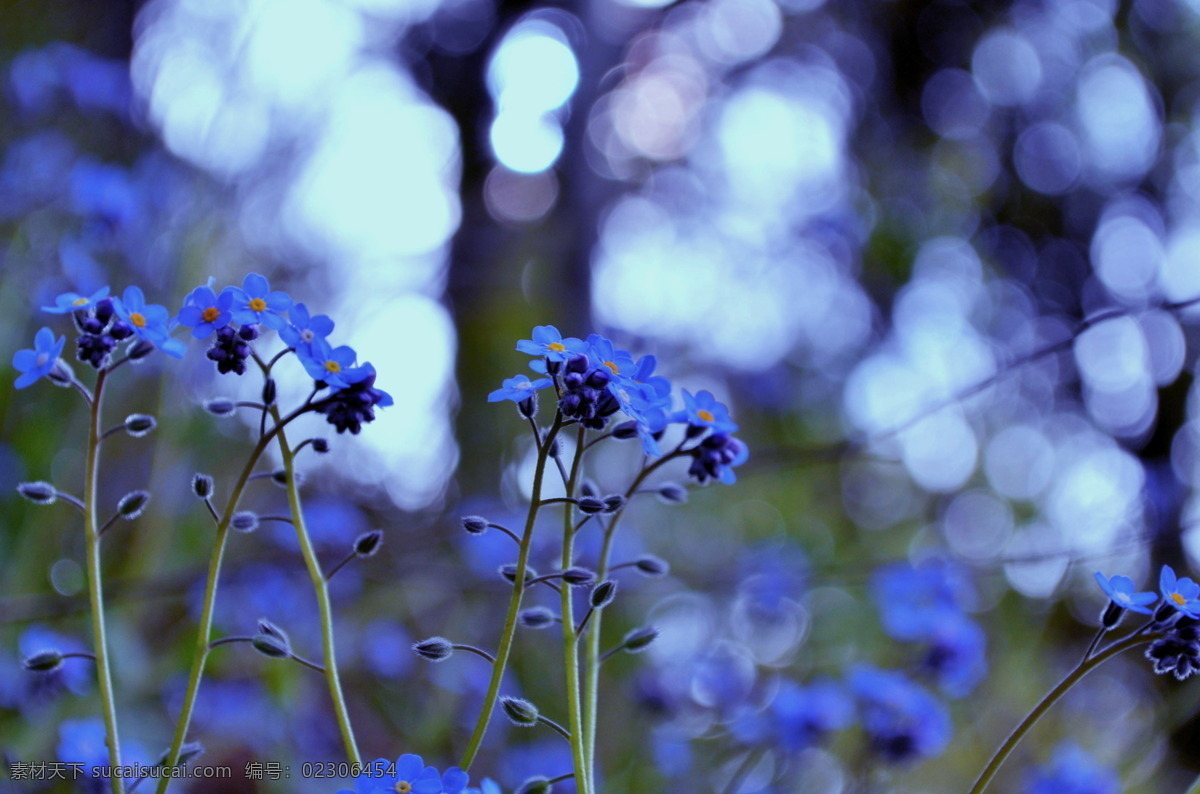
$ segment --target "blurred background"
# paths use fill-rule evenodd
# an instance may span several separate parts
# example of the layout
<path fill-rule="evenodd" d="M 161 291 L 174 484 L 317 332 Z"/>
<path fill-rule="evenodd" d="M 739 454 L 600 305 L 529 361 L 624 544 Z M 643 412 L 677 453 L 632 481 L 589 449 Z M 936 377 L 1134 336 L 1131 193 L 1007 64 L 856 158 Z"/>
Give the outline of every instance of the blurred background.
<path fill-rule="evenodd" d="M 708 486 L 683 506 L 637 503 L 618 535 L 618 560 L 653 552 L 673 564 L 668 578 L 627 580 L 605 627 L 605 646 L 646 622 L 663 630 L 650 651 L 606 664 L 600 730 L 605 792 L 965 791 L 1006 731 L 1080 658 L 1104 601 L 1092 573 L 1123 574 L 1151 590 L 1161 564 L 1199 571 L 1200 394 L 1193 389 L 1200 290 L 1200 7 L 1195 0 L 848 1 L 796 0 L 601 0 L 557 5 L 491 0 L 0 0 L 0 365 L 45 325 L 69 335 L 69 321 L 37 311 L 60 293 L 135 284 L 172 311 L 211 275 L 221 287 L 255 271 L 338 324 L 333 337 L 373 363 L 396 402 L 358 437 L 333 437 L 331 454 L 305 459 L 307 513 L 322 559 L 337 560 L 361 531 L 383 529 L 384 550 L 333 580 L 339 650 L 364 755 L 420 754 L 441 767 L 458 760 L 486 681 L 480 659 L 419 664 L 409 644 L 432 634 L 494 648 L 507 587 L 494 571 L 512 555 L 503 538 L 466 536 L 460 514 L 520 523 L 533 464 L 528 430 L 508 405 L 487 405 L 485 395 L 527 364 L 513 346 L 540 323 L 579 337 L 598 330 L 639 355 L 653 352 L 674 384 L 727 401 L 752 452 L 735 486 Z M 214 474 L 221 499 L 251 448 L 251 425 L 207 416 L 199 403 L 216 395 L 254 400 L 260 384 L 217 374 L 194 340 L 183 362 L 156 356 L 114 380 L 107 411 L 158 416 L 151 438 L 106 444 L 102 500 L 145 486 L 154 496 L 146 515 L 105 539 L 106 582 L 126 756 L 151 763 L 167 744 L 180 705 L 212 530 L 188 489 L 193 472 Z M 42 384 L 17 393 L 11 368 L 0 380 L 0 743 L 6 761 L 98 758 L 93 669 L 80 661 L 48 676 L 25 673 L 19 659 L 46 646 L 88 648 L 82 539 L 75 512 L 20 502 L 14 484 L 33 479 L 80 491 L 87 422 L 76 394 Z M 997 791 L 1030 791 L 1058 768 L 1095 773 L 1097 791 L 1182 791 L 1200 770 L 1197 685 L 1157 676 L 1135 652 L 1095 672 L 1050 713 L 1000 774 Z M 320 677 L 233 645 L 213 654 L 193 727 L 211 765 L 341 759 Z M 217 635 L 250 633 L 261 616 L 287 628 L 299 653 L 320 655 L 314 602 L 290 527 L 274 523 L 231 542 L 218 602 Z M 856 664 L 903 672 L 922 685 L 954 726 L 923 748 L 891 759 L 873 743 L 870 710 L 813 709 L 811 681 L 852 702 Z M 495 722 L 474 771 L 514 788 L 526 775 L 569 772 L 566 744 Z M 562 703 L 553 633 L 521 634 L 510 688 L 546 705 Z M 627 445 L 598 454 L 591 473 L 605 492 L 623 489 L 639 460 Z M 238 781 L 192 791 L 335 791 L 337 781 Z M 935 641 L 889 609 L 915 600 L 959 632 Z M 264 481 L 248 493 L 248 508 L 283 513 L 285 493 Z M 308 382 L 298 366 L 279 382 L 284 405 L 304 398 Z M 533 564 L 555 568 L 551 532 Z"/>

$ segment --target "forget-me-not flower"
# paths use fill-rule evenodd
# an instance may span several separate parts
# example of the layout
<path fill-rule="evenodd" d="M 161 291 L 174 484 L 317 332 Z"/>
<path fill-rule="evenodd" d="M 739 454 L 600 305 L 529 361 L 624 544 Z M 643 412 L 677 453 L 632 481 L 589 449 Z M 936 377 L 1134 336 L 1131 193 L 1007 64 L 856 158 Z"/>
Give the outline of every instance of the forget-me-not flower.
<path fill-rule="evenodd" d="M 74 292 L 66 292 L 56 297 L 54 306 L 43 306 L 41 310 L 55 314 L 66 314 L 78 310 L 84 310 L 92 307 L 100 300 L 108 296 L 110 290 L 109 286 L 104 286 L 89 297 L 86 297 Z"/>
<path fill-rule="evenodd" d="M 286 323 L 282 315 L 293 307 L 293 300 L 284 292 L 270 290 L 269 283 L 265 277 L 256 273 L 251 273 L 244 276 L 242 288 L 232 287 L 226 288 L 232 295 L 232 320 L 241 325 L 260 323 L 276 331 L 284 327 Z"/>
<path fill-rule="evenodd" d="M 13 367 L 21 374 L 14 383 L 16 389 L 26 388 L 52 371 L 65 345 L 65 336 L 61 336 L 56 340 L 50 328 L 42 327 L 35 336 L 34 349 L 23 349 L 15 352 L 12 361 Z"/>

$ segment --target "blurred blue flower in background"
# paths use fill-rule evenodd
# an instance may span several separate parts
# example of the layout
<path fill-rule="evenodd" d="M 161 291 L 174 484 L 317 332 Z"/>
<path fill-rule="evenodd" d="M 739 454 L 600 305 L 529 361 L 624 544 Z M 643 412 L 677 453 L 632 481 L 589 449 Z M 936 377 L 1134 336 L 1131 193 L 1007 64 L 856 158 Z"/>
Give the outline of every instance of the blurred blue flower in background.
<path fill-rule="evenodd" d="M 859 706 L 861 723 L 868 736 L 872 749 L 886 761 L 900 764 L 922 760 L 940 755 L 952 737 L 952 723 L 945 705 L 901 673 L 882 670 L 866 665 L 858 665 L 850 671 L 849 682 Z"/>
<path fill-rule="evenodd" d="M 1120 780 L 1114 771 L 1072 742 L 1065 742 L 1057 746 L 1050 762 L 1027 773 L 1023 790 L 1025 794 L 1117 794 L 1122 790 Z"/>

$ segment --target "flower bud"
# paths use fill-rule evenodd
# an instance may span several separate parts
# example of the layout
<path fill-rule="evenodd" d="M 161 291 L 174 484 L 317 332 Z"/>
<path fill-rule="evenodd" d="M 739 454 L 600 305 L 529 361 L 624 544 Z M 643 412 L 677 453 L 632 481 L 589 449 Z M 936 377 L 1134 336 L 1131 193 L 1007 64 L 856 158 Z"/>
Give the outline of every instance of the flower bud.
<path fill-rule="evenodd" d="M 556 616 L 554 612 L 548 608 L 539 606 L 530 608 L 523 610 L 519 613 L 519 621 L 522 626 L 532 629 L 543 629 L 553 625 L 556 621 Z"/>
<path fill-rule="evenodd" d="M 552 785 L 548 779 L 542 776 L 536 776 L 526 779 L 516 791 L 515 794 L 551 794 L 552 790 Z"/>
<path fill-rule="evenodd" d="M 355 555 L 361 558 L 369 557 L 375 554 L 381 546 L 383 534 L 381 530 L 372 530 L 360 535 L 355 541 L 353 548 Z"/>
<path fill-rule="evenodd" d="M 463 528 L 469 533 L 475 535 L 483 534 L 488 528 L 489 521 L 481 516 L 472 515 L 470 516 L 465 516 L 461 519 Z"/>
<path fill-rule="evenodd" d="M 149 500 L 150 496 L 149 492 L 142 490 L 138 490 L 129 493 L 122 497 L 118 503 L 117 511 L 120 516 L 127 520 L 134 520 L 141 514 Z"/>
<path fill-rule="evenodd" d="M 124 426 L 126 433 L 132 437 L 139 438 L 144 436 L 156 428 L 156 422 L 153 416 L 142 414 L 132 414 L 125 419 Z"/>
<path fill-rule="evenodd" d="M 605 511 L 605 504 L 600 498 L 589 496 L 582 496 L 577 501 L 577 505 L 580 511 L 589 515 L 600 513 Z"/>
<path fill-rule="evenodd" d="M 235 412 L 236 408 L 235 402 L 227 398 L 214 398 L 203 402 L 204 409 L 214 416 L 221 417 L 226 417 L 231 415 Z"/>
<path fill-rule="evenodd" d="M 580 488 L 580 495 L 588 497 L 598 497 L 600 492 L 598 486 L 595 481 L 589 478 L 585 478 L 582 482 Z"/>
<path fill-rule="evenodd" d="M 580 567 L 571 567 L 562 572 L 561 577 L 565 583 L 571 586 L 586 586 L 592 584 L 596 579 L 596 575 L 593 571 Z"/>
<path fill-rule="evenodd" d="M 659 486 L 657 493 L 659 500 L 668 504 L 683 504 L 687 502 L 688 498 L 688 491 L 682 486 L 673 482 L 667 482 Z"/>
<path fill-rule="evenodd" d="M 548 455 L 552 458 L 556 458 L 560 456 L 561 446 L 557 434 L 551 441 L 548 450 Z"/>
<path fill-rule="evenodd" d="M 155 346 L 149 341 L 144 339 L 140 339 L 130 347 L 127 353 L 127 357 L 132 361 L 139 361 L 154 352 Z"/>
<path fill-rule="evenodd" d="M 59 358 L 55 362 L 51 370 L 46 376 L 49 381 L 57 386 L 65 388 L 71 388 L 75 380 L 73 369 L 63 359 Z"/>
<path fill-rule="evenodd" d="M 517 570 L 517 565 L 510 563 L 500 566 L 499 571 L 500 575 L 506 580 L 511 583 L 515 581 Z M 536 578 L 537 574 L 536 570 L 531 566 L 526 567 L 525 581 L 528 582 L 531 578 Z"/>
<path fill-rule="evenodd" d="M 502 709 L 507 717 L 516 725 L 522 727 L 531 727 L 537 724 L 539 715 L 538 709 L 529 701 L 514 697 L 504 696 L 500 699 Z"/>
<path fill-rule="evenodd" d="M 242 325 L 238 330 L 238 336 L 245 341 L 252 341 L 258 338 L 260 334 L 257 324 Z"/>
<path fill-rule="evenodd" d="M 324 438 L 317 437 L 313 439 L 311 445 L 314 451 L 320 454 L 328 453 L 330 450 L 329 442 Z"/>
<path fill-rule="evenodd" d="M 614 426 L 611 432 L 613 437 L 620 440 L 625 440 L 637 437 L 637 422 L 634 420 L 629 420 L 618 424 Z"/>
<path fill-rule="evenodd" d="M 518 402 L 517 405 L 520 415 L 527 419 L 531 419 L 536 416 L 538 408 L 538 400 L 536 391 L 524 399 Z"/>
<path fill-rule="evenodd" d="M 285 632 L 266 619 L 260 619 L 258 623 L 259 631 L 252 639 L 252 646 L 261 653 L 272 658 L 288 658 L 292 655 L 289 640 Z"/>
<path fill-rule="evenodd" d="M 207 499 L 213 494 L 214 486 L 214 481 L 211 476 L 201 473 L 195 473 L 192 479 L 191 487 L 195 496 L 201 499 Z"/>
<path fill-rule="evenodd" d="M 204 753 L 204 746 L 199 742 L 187 742 L 181 746 L 178 758 L 178 765 L 182 766 L 199 757 Z M 164 766 L 168 763 L 170 755 L 170 748 L 168 748 L 161 753 L 156 762 L 156 766 Z"/>
<path fill-rule="evenodd" d="M 601 500 L 604 506 L 603 512 L 610 514 L 618 511 L 625 505 L 626 501 L 624 495 L 614 493 L 604 496 Z"/>
<path fill-rule="evenodd" d="M 650 645 L 659 635 L 659 630 L 652 626 L 641 627 L 636 628 L 627 633 L 623 639 L 621 646 L 623 650 L 629 653 L 637 653 L 642 651 Z"/>
<path fill-rule="evenodd" d="M 35 504 L 42 505 L 48 505 L 52 504 L 56 501 L 58 493 L 54 486 L 47 482 L 43 481 L 35 481 L 37 482 L 20 483 L 17 487 L 18 492 L 21 496 Z"/>
<path fill-rule="evenodd" d="M 276 381 L 272 378 L 268 378 L 264 383 L 261 395 L 263 405 L 269 407 L 275 403 L 277 395 Z"/>
<path fill-rule="evenodd" d="M 590 605 L 593 609 L 598 610 L 605 608 L 614 600 L 617 587 L 617 582 L 610 579 L 601 582 L 594 587 L 590 594 Z"/>
<path fill-rule="evenodd" d="M 414 644 L 412 648 L 420 657 L 432 662 L 440 662 L 449 658 L 453 653 L 453 647 L 451 642 L 443 637 L 435 636 Z"/>
<path fill-rule="evenodd" d="M 648 577 L 659 577 L 664 576 L 669 573 L 670 567 L 668 562 L 654 555 L 642 555 L 635 562 L 635 566 L 638 572 Z"/>
<path fill-rule="evenodd" d="M 47 672 L 55 670 L 63 663 L 63 656 L 61 652 L 56 649 L 46 649 L 33 654 L 27 657 L 23 661 L 23 665 L 26 671 Z"/>
<path fill-rule="evenodd" d="M 288 482 L 288 475 L 286 469 L 280 468 L 272 472 L 270 478 L 274 484 L 282 488 L 287 488 Z M 296 477 L 297 482 L 300 480 L 298 474 Z"/>
<path fill-rule="evenodd" d="M 259 527 L 259 520 L 257 514 L 251 511 L 241 511 L 234 514 L 230 522 L 230 527 L 239 532 L 244 533 L 252 533 Z"/>
<path fill-rule="evenodd" d="M 288 640 L 286 633 L 279 627 L 265 618 L 260 618 L 257 623 L 259 632 L 283 640 L 286 644 Z"/>

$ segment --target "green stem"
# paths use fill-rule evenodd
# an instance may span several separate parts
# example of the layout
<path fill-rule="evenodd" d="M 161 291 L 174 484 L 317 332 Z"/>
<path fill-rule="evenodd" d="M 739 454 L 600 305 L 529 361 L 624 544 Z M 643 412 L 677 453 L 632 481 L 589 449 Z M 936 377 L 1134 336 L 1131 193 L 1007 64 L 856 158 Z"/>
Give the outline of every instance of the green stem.
<path fill-rule="evenodd" d="M 1084 659 L 1055 687 L 1043 698 L 1013 731 L 992 757 L 968 794 L 982 794 L 1004 761 L 1023 737 L 1054 704 L 1067 691 L 1093 669 L 1109 659 L 1131 648 L 1153 641 L 1154 637 L 1139 633 L 1114 643 L 1093 656 Z"/>
<path fill-rule="evenodd" d="M 106 743 L 110 763 L 114 768 L 121 766 L 118 726 L 106 632 L 102 584 L 101 539 L 97 513 L 98 469 L 101 432 L 100 428 L 103 391 L 107 370 L 101 370 L 98 375 L 91 407 L 87 460 L 85 466 L 85 486 L 84 495 L 85 513 L 86 557 L 92 630 L 98 681 L 106 730 Z M 124 780 L 114 775 L 112 782 L 113 794 L 122 794 L 125 790 Z"/>
<path fill-rule="evenodd" d="M 277 435 L 284 468 L 286 473 L 288 499 L 292 520 L 318 603 L 322 635 L 325 676 L 333 703 L 336 718 L 348 759 L 353 765 L 361 764 L 361 759 L 348 713 L 337 666 L 331 602 L 327 583 L 306 528 L 294 468 L 295 452 L 290 448 L 285 434 L 281 429 Z M 277 407 L 273 404 L 269 410 L 276 425 L 282 421 Z"/>
<path fill-rule="evenodd" d="M 584 708 L 583 741 L 587 769 L 594 770 L 598 699 L 598 687 L 600 666 L 603 660 L 600 649 L 603 610 L 595 615 L 586 638 L 583 689 Z M 649 475 L 666 463 L 680 456 L 685 442 L 681 442 L 674 450 L 643 468 L 625 492 L 626 503 L 613 516 L 611 521 L 604 531 L 597 571 L 597 581 L 603 581 L 610 571 L 612 543 L 615 530 L 632 496 Z"/>
<path fill-rule="evenodd" d="M 561 609 L 563 629 L 564 664 L 569 722 L 569 734 L 564 734 L 571 743 L 574 771 L 580 794 L 590 794 L 592 787 L 592 772 L 587 758 L 582 730 L 583 716 L 581 709 L 578 638 L 573 615 L 573 588 L 564 585 L 561 589 Z M 571 468 L 565 485 L 566 493 L 561 568 L 566 571 L 574 563 L 574 542 L 573 497 L 580 475 L 581 462 L 585 445 L 586 428 L 580 425 Z"/>
<path fill-rule="evenodd" d="M 275 435 L 300 412 L 294 412 L 259 439 L 237 480 L 225 509 L 217 522 L 215 539 L 208 569 L 205 590 L 194 655 L 183 705 L 165 765 L 169 767 L 176 766 L 187 734 L 197 698 L 209 650 L 218 580 L 231 519 L 237 509 L 243 492 L 261 456 Z M 157 794 L 164 794 L 172 779 L 164 775 L 159 781 L 156 790 Z"/>
<path fill-rule="evenodd" d="M 532 489 L 530 505 L 523 534 L 520 541 L 517 566 L 505 622 L 502 632 L 490 683 L 474 730 L 459 766 L 465 771 L 469 769 L 477 754 L 493 712 L 517 627 L 517 621 L 525 585 L 526 572 L 534 525 L 538 512 L 549 449 L 563 422 L 562 414 L 557 412 L 554 421 L 544 440 L 539 442 L 537 459 Z"/>

